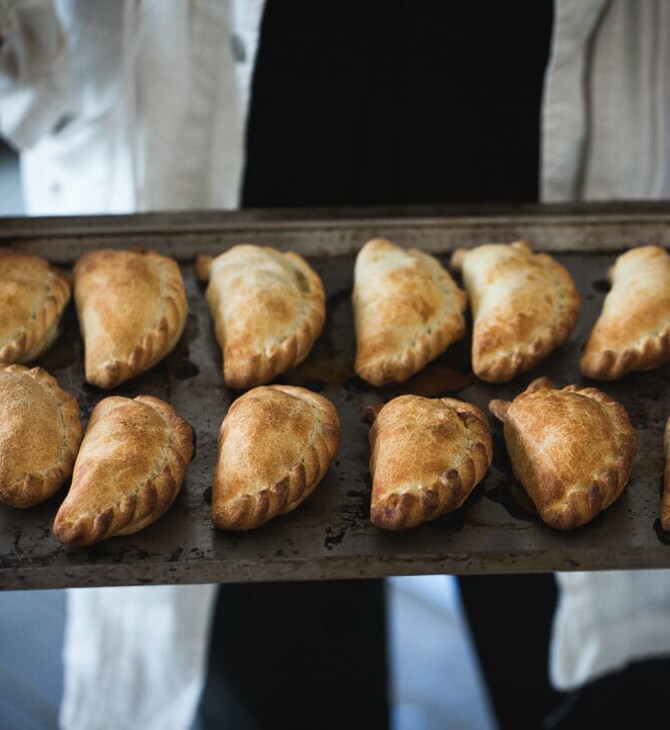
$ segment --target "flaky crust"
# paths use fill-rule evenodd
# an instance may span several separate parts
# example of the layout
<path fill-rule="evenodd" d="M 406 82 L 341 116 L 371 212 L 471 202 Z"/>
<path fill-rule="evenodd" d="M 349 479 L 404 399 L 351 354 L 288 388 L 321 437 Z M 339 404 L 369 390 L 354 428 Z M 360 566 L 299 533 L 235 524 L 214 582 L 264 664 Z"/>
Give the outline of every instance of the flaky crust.
<path fill-rule="evenodd" d="M 12 250 L 0 250 L 0 357 L 0 363 L 27 363 L 37 358 L 51 346 L 58 337 L 63 312 L 71 296 L 71 287 L 66 277 L 41 257 Z"/>
<path fill-rule="evenodd" d="M 371 522 L 378 527 L 390 530 L 406 529 L 436 518 L 460 507 L 478 483 L 482 480 L 492 461 L 492 442 L 487 419 L 475 405 L 451 398 L 431 399 L 413 395 L 404 395 L 391 400 L 377 414 L 369 434 L 371 449 L 370 470 L 372 478 Z"/>
<path fill-rule="evenodd" d="M 60 388 L 55 378 L 40 367 L 29 369 L 21 365 L 0 364 L 0 501 L 14 507 L 25 508 L 33 506 L 51 497 L 70 476 L 82 437 L 82 429 L 77 401 L 74 397 Z"/>
<path fill-rule="evenodd" d="M 511 244 L 488 244 L 469 250 L 458 249 L 453 255 L 451 265 L 453 269 L 462 271 L 463 281 L 471 302 L 474 324 L 472 350 L 473 369 L 477 377 L 488 382 L 506 382 L 536 365 L 552 351 L 565 342 L 576 324 L 580 309 L 580 299 L 573 281 L 565 268 L 548 254 L 534 254 L 528 242 L 518 241 Z"/>
<path fill-rule="evenodd" d="M 233 403 L 220 427 L 218 457 L 212 484 L 212 518 L 214 526 L 220 529 L 245 530 L 256 528 L 278 515 L 292 511 L 310 495 L 324 476 L 339 447 L 340 439 L 340 422 L 335 406 L 326 398 L 301 387 L 274 385 L 257 387 L 244 394 Z"/>
<path fill-rule="evenodd" d="M 573 385 L 558 390 L 548 378 L 539 378 L 511 402 L 495 400 L 490 403 L 490 410 L 504 422 L 504 435 L 514 473 L 534 503 L 541 517 L 549 525 L 560 530 L 570 530 L 585 524 L 619 498 L 629 478 L 637 451 L 637 435 L 623 406 L 598 389 Z"/>
<path fill-rule="evenodd" d="M 670 531 L 670 419 L 669 417 L 664 432 L 664 453 L 665 457 L 664 480 L 661 509 L 661 523 L 664 530 Z"/>
<path fill-rule="evenodd" d="M 99 401 L 93 411 L 75 464 L 71 487 L 55 518 L 53 532 L 58 539 L 70 546 L 89 545 L 112 536 L 133 534 L 154 522 L 171 506 L 181 487 L 187 467 L 194 455 L 194 435 L 191 426 L 166 403 L 152 396 L 139 396 L 134 399 L 112 396 Z"/>
<path fill-rule="evenodd" d="M 466 307 L 466 296 L 436 259 L 425 252 L 412 249 L 404 249 L 388 240 L 377 238 L 368 241 L 358 253 L 355 264 L 353 300 L 357 345 L 355 372 L 373 386 L 380 386 L 392 382 L 404 382 L 447 349 L 449 345 L 462 337 L 465 332 L 464 311 Z"/>
<path fill-rule="evenodd" d="M 99 250 L 87 253 L 78 260 L 74 268 L 75 298 L 81 330 L 85 345 L 85 372 L 87 381 L 104 389 L 110 389 L 152 367 L 174 348 L 182 334 L 188 313 L 188 306 L 179 265 L 172 259 L 153 251 L 129 251 Z"/>
<path fill-rule="evenodd" d="M 580 362 L 581 372 L 588 377 L 601 380 L 617 380 L 632 371 L 641 371 L 653 369 L 670 360 L 670 255 L 663 249 L 657 246 L 644 246 L 629 251 L 619 257 L 610 273 L 612 287 L 605 299 L 602 312 L 590 335 Z"/>
<path fill-rule="evenodd" d="M 241 244 L 214 258 L 202 255 L 197 261 L 197 274 L 202 281 L 209 281 L 206 296 L 214 321 L 217 340 L 223 351 L 223 371 L 225 384 L 230 388 L 245 389 L 269 382 L 278 374 L 304 361 L 322 330 L 325 319 L 325 294 L 321 279 L 300 255 L 292 252 L 283 253 L 273 248 Z"/>

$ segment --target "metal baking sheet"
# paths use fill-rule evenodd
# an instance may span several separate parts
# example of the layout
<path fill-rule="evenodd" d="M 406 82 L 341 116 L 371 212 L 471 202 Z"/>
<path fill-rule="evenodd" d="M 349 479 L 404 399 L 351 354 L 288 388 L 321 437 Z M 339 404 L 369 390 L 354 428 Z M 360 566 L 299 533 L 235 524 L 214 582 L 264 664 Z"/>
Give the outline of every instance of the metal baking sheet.
<path fill-rule="evenodd" d="M 454 514 L 404 533 L 385 533 L 369 524 L 368 426 L 360 419 L 365 406 L 408 392 L 433 396 L 454 395 L 485 408 L 492 397 L 511 399 L 535 377 L 548 374 L 558 385 L 585 382 L 578 372 L 579 356 L 607 289 L 605 277 L 618 252 L 630 246 L 653 242 L 670 247 L 670 205 L 537 206 L 518 209 L 423 209 L 202 213 L 71 219 L 7 219 L 0 222 L 0 244 L 40 253 L 67 270 L 83 251 L 102 247 L 150 246 L 179 258 L 191 307 L 185 334 L 174 352 L 153 370 L 113 391 L 131 397 L 145 392 L 166 399 L 194 425 L 198 451 L 176 503 L 160 521 L 134 536 L 114 538 L 89 548 L 66 549 L 51 534 L 52 520 L 67 489 L 37 508 L 21 511 L 0 505 L 0 588 L 11 589 L 77 586 L 326 579 L 436 573 L 493 573 L 599 569 L 670 567 L 670 538 L 658 526 L 662 465 L 662 429 L 670 411 L 670 366 L 599 386 L 625 405 L 639 434 L 639 455 L 626 491 L 615 505 L 589 525 L 571 533 L 559 533 L 540 523 L 514 485 L 499 424 L 491 417 L 495 455 L 493 467 L 462 509 Z M 276 381 L 305 385 L 335 401 L 343 426 L 342 448 L 323 482 L 299 509 L 249 533 L 217 533 L 210 524 L 209 498 L 219 424 L 237 394 L 223 387 L 220 355 L 201 285 L 196 281 L 193 264 L 197 253 L 219 253 L 239 241 L 271 245 L 302 252 L 323 278 L 327 295 L 326 329 L 305 362 Z M 570 341 L 534 370 L 503 386 L 480 383 L 471 374 L 467 338 L 404 385 L 376 390 L 353 375 L 354 339 L 350 297 L 355 253 L 370 235 L 386 235 L 399 243 L 429 249 L 447 263 L 451 249 L 492 241 L 531 240 L 537 250 L 552 251 L 569 268 L 583 297 L 583 311 Z M 107 394 L 83 382 L 83 348 L 73 307 L 69 306 L 63 337 L 39 362 L 77 396 L 85 422 L 94 404 Z"/>

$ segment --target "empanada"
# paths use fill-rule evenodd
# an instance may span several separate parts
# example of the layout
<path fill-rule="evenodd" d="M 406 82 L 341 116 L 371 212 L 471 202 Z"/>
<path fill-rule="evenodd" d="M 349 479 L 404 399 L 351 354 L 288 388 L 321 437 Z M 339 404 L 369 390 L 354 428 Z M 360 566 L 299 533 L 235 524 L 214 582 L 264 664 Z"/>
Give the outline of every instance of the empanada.
<path fill-rule="evenodd" d="M 661 510 L 661 524 L 664 530 L 670 531 L 670 419 L 669 417 L 664 432 L 664 452 L 665 458 L 664 481 Z"/>
<path fill-rule="evenodd" d="M 93 410 L 74 468 L 71 487 L 56 516 L 53 529 L 55 536 L 65 544 L 74 546 L 89 545 L 112 536 L 133 534 L 154 522 L 171 506 L 181 487 L 187 467 L 194 454 L 194 435 L 191 426 L 166 403 L 152 396 L 139 396 L 133 399 L 112 395 L 100 401 Z"/>
<path fill-rule="evenodd" d="M 322 330 L 325 319 L 325 292 L 320 278 L 300 255 L 292 252 L 283 253 L 273 248 L 245 244 L 236 246 L 215 258 L 203 255 L 197 259 L 197 274 L 202 281 L 209 281 L 206 296 L 214 321 L 217 340 L 223 351 L 223 372 L 226 385 L 239 390 L 270 382 L 275 376 L 305 359 Z"/>
<path fill-rule="evenodd" d="M 27 363 L 37 358 L 53 344 L 60 332 L 62 314 L 71 296 L 71 288 L 67 278 L 41 257 L 12 250 L 0 250 L 0 357 L 0 363 Z"/>
<path fill-rule="evenodd" d="M 370 471 L 372 476 L 371 521 L 378 527 L 391 530 L 405 529 L 436 518 L 460 507 L 478 483 L 482 480 L 492 461 L 492 442 L 487 419 L 475 405 L 451 398 L 430 399 L 413 395 L 402 395 L 384 405 L 376 416 L 369 435 L 371 447 Z"/>
<path fill-rule="evenodd" d="M 99 250 L 87 253 L 78 260 L 74 268 L 74 291 L 80 326 L 85 346 L 85 372 L 87 381 L 102 388 L 109 389 L 151 368 L 174 348 L 182 334 L 186 322 L 188 307 L 179 265 L 172 259 L 153 251 L 129 251 Z"/>
<path fill-rule="evenodd" d="M 514 474 L 533 502 L 544 522 L 557 529 L 568 530 L 576 528 L 588 522 L 619 498 L 629 478 L 637 450 L 637 435 L 623 406 L 596 388 L 580 388 L 572 384 L 560 390 L 546 377 L 534 381 L 511 402 L 492 400 L 489 408 L 504 424 L 504 435 Z"/>
<path fill-rule="evenodd" d="M 77 401 L 74 397 L 60 388 L 55 378 L 40 367 L 29 369 L 23 366 L 0 364 L 0 501 L 14 507 L 25 508 L 33 506 L 52 496 L 70 475 L 82 437 L 82 429 Z"/>
<path fill-rule="evenodd" d="M 612 286 L 604 301 L 602 312 L 589 337 L 580 364 L 582 373 L 588 377 L 603 380 L 613 380 L 621 378 L 631 371 L 643 371 L 658 367 L 670 359 L 670 255 L 662 248 L 655 246 L 646 246 L 633 249 L 618 257 L 609 274 Z"/>
<path fill-rule="evenodd" d="M 340 422 L 335 406 L 326 398 L 301 387 L 274 385 L 254 388 L 234 401 L 221 425 L 219 436 L 218 456 L 212 486 L 212 518 L 214 526 L 221 529 L 242 530 L 257 528 L 277 515 L 292 511 L 310 495 L 324 476 L 339 447 L 340 439 Z"/>
<path fill-rule="evenodd" d="M 479 378 L 488 382 L 505 382 L 536 365 L 552 351 L 565 342 L 576 323 L 580 308 L 580 299 L 572 279 L 564 267 L 547 254 L 534 254 L 528 242 L 518 241 L 511 244 L 486 244 L 470 250 L 459 249 L 453 255 L 451 264 L 453 269 L 462 271 L 463 281 L 471 303 L 474 323 L 472 347 L 472 363 L 474 372 Z"/>
<path fill-rule="evenodd" d="M 415 249 L 404 249 L 388 240 L 377 238 L 368 241 L 359 252 L 356 259 L 354 275 L 353 304 L 357 345 L 355 370 L 358 375 L 372 385 L 379 386 L 393 382 L 404 382 L 447 349 L 449 345 L 462 337 L 465 332 L 466 295 L 455 283 L 450 275 L 433 256 Z"/>

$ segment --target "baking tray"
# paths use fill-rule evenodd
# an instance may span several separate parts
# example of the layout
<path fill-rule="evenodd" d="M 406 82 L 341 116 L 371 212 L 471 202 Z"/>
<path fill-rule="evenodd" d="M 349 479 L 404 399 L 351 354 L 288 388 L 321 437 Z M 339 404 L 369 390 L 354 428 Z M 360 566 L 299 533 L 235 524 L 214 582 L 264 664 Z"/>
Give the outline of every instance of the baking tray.
<path fill-rule="evenodd" d="M 651 242 L 670 247 L 670 207 L 666 203 L 586 206 L 529 206 L 512 210 L 491 208 L 449 209 L 439 208 L 246 211 L 235 213 L 182 213 L 119 217 L 40 219 L 5 219 L 0 222 L 0 244 L 38 253 L 66 269 L 86 250 L 103 247 L 149 246 L 176 257 L 182 266 L 190 308 L 185 334 L 173 353 L 153 370 L 113 391 L 131 397 L 145 392 L 166 399 L 196 428 L 198 450 L 176 503 L 162 519 L 137 535 L 115 538 L 89 548 L 66 549 L 51 534 L 51 523 L 66 490 L 34 509 L 21 511 L 0 505 L 0 589 L 145 584 L 329 579 L 436 573 L 453 574 L 670 567 L 670 543 L 658 525 L 662 465 L 662 429 L 670 410 L 670 366 L 601 387 L 626 406 L 639 435 L 639 455 L 623 498 L 591 524 L 571 533 L 559 533 L 542 524 L 524 503 L 513 482 L 499 424 L 491 417 L 495 454 L 493 467 L 462 509 L 456 513 L 404 533 L 385 533 L 369 524 L 368 426 L 360 419 L 365 406 L 408 392 L 433 396 L 456 395 L 485 409 L 491 397 L 511 399 L 538 375 L 548 375 L 559 385 L 585 382 L 578 372 L 579 356 L 606 292 L 605 272 L 622 249 Z M 324 279 L 328 314 L 324 332 L 306 362 L 276 380 L 315 389 L 335 402 L 342 421 L 342 448 L 317 491 L 295 511 L 249 533 L 215 533 L 210 523 L 209 498 L 219 424 L 237 394 L 223 387 L 220 357 L 202 287 L 195 279 L 193 263 L 197 253 L 216 254 L 241 241 L 302 252 Z M 400 244 L 428 249 L 446 263 L 454 247 L 527 238 L 538 250 L 553 251 L 571 272 L 583 297 L 583 310 L 570 341 L 532 371 L 507 384 L 491 385 L 476 381 L 469 370 L 469 340 L 461 341 L 407 384 L 375 390 L 353 375 L 354 339 L 350 298 L 355 252 L 372 235 L 388 236 Z M 83 349 L 72 305 L 65 316 L 65 331 L 55 347 L 38 361 L 79 399 L 84 422 L 104 392 L 83 383 Z"/>

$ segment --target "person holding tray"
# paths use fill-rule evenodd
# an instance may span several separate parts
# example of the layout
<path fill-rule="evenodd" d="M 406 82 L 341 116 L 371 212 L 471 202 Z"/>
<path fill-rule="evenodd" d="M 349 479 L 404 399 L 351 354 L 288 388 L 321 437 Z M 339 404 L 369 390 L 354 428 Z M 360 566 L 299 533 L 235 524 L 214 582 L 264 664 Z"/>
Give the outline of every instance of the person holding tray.
<path fill-rule="evenodd" d="M 0 133 L 20 151 L 23 187 L 28 214 L 124 213 L 148 210 L 234 208 L 241 202 L 257 205 L 497 202 L 543 201 L 670 198 L 668 60 L 670 18 L 665 4 L 607 0 L 490 4 L 481 2 L 392 8 L 385 3 L 329 9 L 321 5 L 267 3 L 261 35 L 263 0 L 217 2 L 34 0 L 0 3 Z M 670 574 L 665 571 L 560 574 L 553 635 L 550 624 L 555 601 L 553 576 L 472 577 L 461 581 L 464 602 L 501 726 L 579 727 L 610 686 L 594 681 L 609 675 L 626 698 L 663 676 L 658 660 L 644 662 L 616 678 L 610 675 L 627 664 L 670 654 Z M 64 728 L 188 728 L 194 721 L 205 681 L 210 620 L 216 595 L 216 586 L 163 586 L 70 590 L 65 645 L 65 690 L 60 722 Z M 338 656 L 368 691 L 367 712 L 349 718 L 349 727 L 365 716 L 366 727 L 385 726 L 383 585 L 373 582 L 355 585 L 231 587 L 222 589 L 213 636 L 225 651 L 258 618 L 257 603 L 283 602 L 277 618 L 287 619 L 292 598 L 338 610 L 356 600 L 362 612 L 347 625 L 348 638 L 364 640 L 369 682 L 351 645 Z M 263 37 L 250 123 L 246 183 L 242 192 L 247 118 L 257 46 Z M 226 698 L 230 722 L 239 728 L 250 721 L 240 694 Z M 230 678 L 231 664 L 214 653 L 210 666 L 213 691 Z M 286 684 L 278 672 L 265 712 L 276 713 Z M 270 655 L 249 643 L 246 669 Z M 304 677 L 288 676 L 295 703 Z M 651 704 L 635 704 L 635 718 L 657 709 Z M 551 676 L 553 691 L 545 675 L 549 647 Z M 609 693 L 609 707 L 622 710 Z"/>

